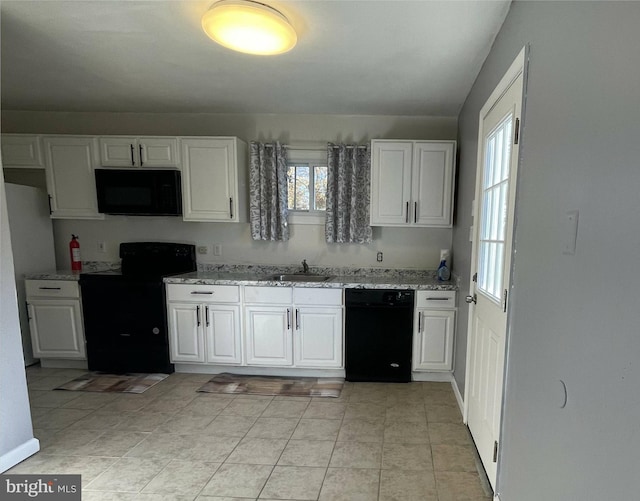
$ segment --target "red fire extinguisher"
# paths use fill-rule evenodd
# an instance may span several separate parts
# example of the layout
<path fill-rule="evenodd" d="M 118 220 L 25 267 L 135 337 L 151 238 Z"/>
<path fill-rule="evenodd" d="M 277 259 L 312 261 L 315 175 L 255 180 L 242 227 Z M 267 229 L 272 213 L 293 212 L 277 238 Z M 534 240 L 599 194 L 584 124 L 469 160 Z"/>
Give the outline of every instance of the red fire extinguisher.
<path fill-rule="evenodd" d="M 82 264 L 80 256 L 80 245 L 78 241 L 78 236 L 72 234 L 72 239 L 69 244 L 71 263 L 71 270 L 79 272 L 82 270 Z"/>

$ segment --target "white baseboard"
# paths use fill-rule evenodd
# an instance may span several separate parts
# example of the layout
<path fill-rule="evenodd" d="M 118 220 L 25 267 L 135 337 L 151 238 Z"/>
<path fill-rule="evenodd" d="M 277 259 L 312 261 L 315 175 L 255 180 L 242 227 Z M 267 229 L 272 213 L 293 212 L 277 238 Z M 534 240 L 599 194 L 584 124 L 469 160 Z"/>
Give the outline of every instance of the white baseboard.
<path fill-rule="evenodd" d="M 81 360 L 59 359 L 40 359 L 40 363 L 41 367 L 46 368 L 57 368 L 80 369 L 88 369 L 88 365 L 87 360 Z"/>
<path fill-rule="evenodd" d="M 464 400 L 462 395 L 459 389 L 456 381 L 455 378 L 452 378 L 451 381 L 452 388 L 460 409 L 462 415 L 464 415 Z"/>
<path fill-rule="evenodd" d="M 0 473 L 3 473 L 17 464 L 38 452 L 40 449 L 39 439 L 32 438 L 15 448 L 0 456 Z"/>
<path fill-rule="evenodd" d="M 195 364 L 175 364 L 175 371 L 180 373 L 217 374 L 227 372 L 236 374 L 249 375 L 291 376 L 308 377 L 322 377 L 345 378 L 345 369 L 306 369 L 266 367 L 230 366 L 223 366 Z"/>
<path fill-rule="evenodd" d="M 451 372 L 421 372 L 414 371 L 412 374 L 412 381 L 438 382 L 447 382 L 452 381 L 453 377 Z"/>

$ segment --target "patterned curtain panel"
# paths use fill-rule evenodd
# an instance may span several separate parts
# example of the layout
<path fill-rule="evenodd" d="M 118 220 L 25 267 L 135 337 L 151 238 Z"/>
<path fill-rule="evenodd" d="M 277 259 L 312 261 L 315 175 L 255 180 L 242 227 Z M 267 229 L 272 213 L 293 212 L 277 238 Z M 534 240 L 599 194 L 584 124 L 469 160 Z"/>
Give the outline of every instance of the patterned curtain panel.
<path fill-rule="evenodd" d="M 370 182 L 371 164 L 369 147 L 348 146 L 343 144 L 335 145 L 328 143 L 328 175 L 325 236 L 328 243 L 370 243 L 372 239 L 372 230 L 370 226 Z"/>
<path fill-rule="evenodd" d="M 266 240 L 285 241 L 289 239 L 289 235 L 287 219 L 288 215 L 287 184 L 287 162 L 286 149 L 278 143 L 270 144 L 250 142 L 250 220 L 252 239 L 257 240 Z"/>

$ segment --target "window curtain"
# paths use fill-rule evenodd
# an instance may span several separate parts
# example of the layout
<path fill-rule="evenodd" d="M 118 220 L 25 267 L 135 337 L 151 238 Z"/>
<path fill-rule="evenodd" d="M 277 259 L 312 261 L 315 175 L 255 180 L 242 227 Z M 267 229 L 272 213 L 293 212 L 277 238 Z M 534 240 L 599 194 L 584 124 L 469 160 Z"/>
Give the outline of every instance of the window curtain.
<path fill-rule="evenodd" d="M 355 145 L 336 144 L 328 143 L 328 157 L 326 219 L 325 233 L 326 241 L 330 243 L 358 243 L 363 244 L 370 243 L 372 239 L 372 230 L 370 226 L 370 181 L 371 171 L 370 150 L 368 146 L 362 147 Z"/>
<path fill-rule="evenodd" d="M 262 240 L 285 241 L 289 239 L 288 223 L 287 166 L 286 148 L 279 143 L 271 144 L 250 142 L 250 222 L 252 238 L 256 240 Z"/>

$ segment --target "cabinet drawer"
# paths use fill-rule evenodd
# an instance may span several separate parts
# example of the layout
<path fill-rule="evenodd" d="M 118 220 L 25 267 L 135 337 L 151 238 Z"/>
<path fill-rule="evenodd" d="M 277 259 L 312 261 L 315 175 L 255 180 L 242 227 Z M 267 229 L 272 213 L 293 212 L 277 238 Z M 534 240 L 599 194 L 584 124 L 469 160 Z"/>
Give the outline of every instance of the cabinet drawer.
<path fill-rule="evenodd" d="M 456 307 L 456 291 L 417 291 L 416 298 L 416 308 L 436 308 L 440 309 L 444 308 L 447 309 Z"/>
<path fill-rule="evenodd" d="M 240 301 L 239 287 L 231 285 L 198 285 L 176 284 L 167 285 L 167 301 L 186 301 L 213 302 L 236 303 Z"/>
<path fill-rule="evenodd" d="M 26 295 L 29 297 L 55 297 L 78 298 L 80 297 L 78 281 L 56 280 L 25 280 Z"/>
<path fill-rule="evenodd" d="M 264 304 L 292 304 L 292 287 L 268 287 L 246 286 L 245 289 L 245 303 Z"/>
<path fill-rule="evenodd" d="M 293 293 L 293 302 L 297 305 L 329 305 L 342 306 L 342 289 L 314 288 L 294 288 Z"/>

